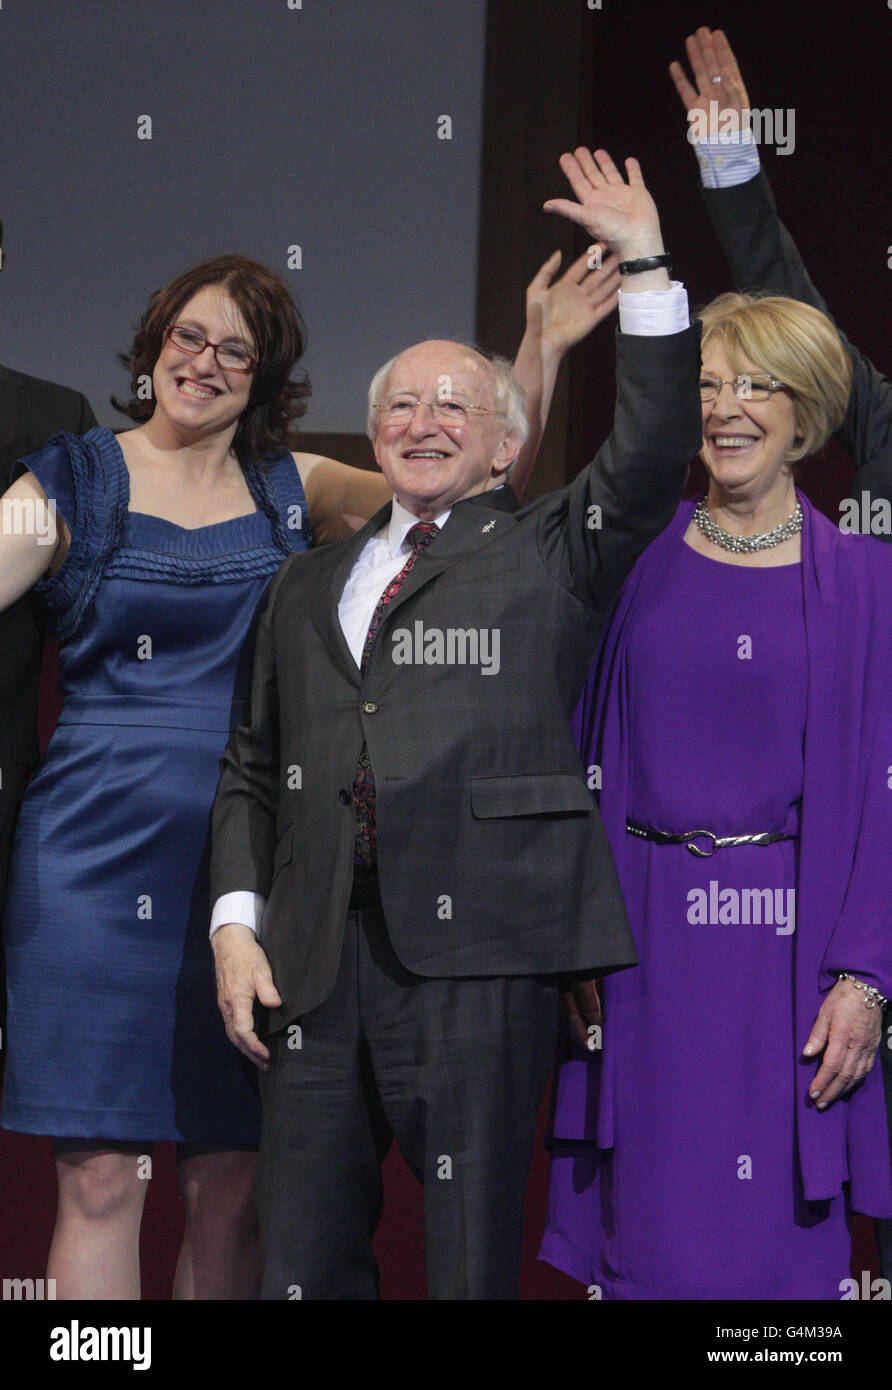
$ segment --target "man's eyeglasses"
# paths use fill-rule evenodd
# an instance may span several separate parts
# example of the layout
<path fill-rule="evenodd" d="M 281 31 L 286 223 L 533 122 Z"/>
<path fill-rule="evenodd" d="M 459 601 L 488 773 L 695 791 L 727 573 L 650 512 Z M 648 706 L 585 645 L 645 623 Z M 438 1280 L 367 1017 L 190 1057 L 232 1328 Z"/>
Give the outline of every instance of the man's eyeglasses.
<path fill-rule="evenodd" d="M 736 397 L 741 400 L 765 401 L 776 391 L 786 389 L 785 384 L 768 374 L 741 374 L 727 382 L 709 373 L 700 373 L 700 393 L 702 402 L 710 402 L 716 400 L 724 384 L 730 384 Z"/>
<path fill-rule="evenodd" d="M 199 355 L 208 345 L 213 348 L 216 361 L 221 370 L 242 373 L 250 373 L 256 368 L 258 359 L 245 348 L 229 344 L 214 344 L 197 331 L 177 324 L 167 327 L 166 338 L 176 347 L 190 355 Z"/>
<path fill-rule="evenodd" d="M 473 405 L 454 397 L 439 397 L 429 401 L 422 401 L 408 393 L 400 393 L 375 403 L 374 407 L 385 424 L 409 424 L 419 406 L 424 405 L 428 406 L 436 422 L 442 426 L 455 427 L 467 424 L 472 415 L 501 414 L 505 412 Z"/>

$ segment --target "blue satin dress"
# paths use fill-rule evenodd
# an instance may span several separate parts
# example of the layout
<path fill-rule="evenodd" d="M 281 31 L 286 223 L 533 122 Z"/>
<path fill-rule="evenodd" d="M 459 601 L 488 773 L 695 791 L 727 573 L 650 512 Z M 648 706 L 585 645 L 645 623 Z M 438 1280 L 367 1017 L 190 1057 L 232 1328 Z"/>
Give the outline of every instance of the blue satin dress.
<path fill-rule="evenodd" d="M 234 1147 L 258 1142 L 260 1115 L 254 1067 L 228 1042 L 217 1006 L 209 927 L 209 825 L 221 758 L 232 728 L 247 718 L 256 626 L 270 578 L 290 553 L 309 545 L 309 520 L 299 476 L 290 454 L 265 467 L 242 462 L 257 512 L 191 531 L 159 518 L 129 511 L 129 476 L 115 435 L 99 427 L 82 438 L 62 434 L 15 467 L 33 472 L 71 531 L 71 547 L 62 569 L 36 585 L 60 642 L 62 713 L 42 764 L 27 791 L 17 827 L 3 927 L 8 977 L 8 1057 L 2 1112 L 4 1128 L 32 1133 L 111 1140 L 178 1140 Z"/>

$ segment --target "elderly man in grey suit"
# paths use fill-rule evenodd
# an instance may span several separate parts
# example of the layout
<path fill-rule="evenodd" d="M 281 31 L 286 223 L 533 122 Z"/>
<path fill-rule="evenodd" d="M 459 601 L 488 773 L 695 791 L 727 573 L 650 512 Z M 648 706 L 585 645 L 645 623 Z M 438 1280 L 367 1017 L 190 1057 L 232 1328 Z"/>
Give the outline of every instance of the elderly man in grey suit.
<path fill-rule="evenodd" d="M 637 555 L 671 518 L 700 439 L 699 331 L 690 327 L 684 288 L 670 283 L 656 210 L 634 160 L 625 181 L 605 152 L 578 151 L 561 159 L 577 199 L 547 203 L 613 247 L 623 262 L 616 426 L 594 461 L 572 485 L 520 511 L 505 479 L 523 440 L 522 411 L 510 372 L 461 344 L 431 341 L 409 348 L 378 373 L 369 394 L 375 457 L 396 497 L 351 540 L 285 563 L 272 582 L 256 648 L 251 721 L 235 731 L 223 761 L 212 831 L 212 935 L 221 1005 L 230 1037 L 260 1068 L 264 1108 L 258 1196 L 266 1253 L 263 1298 L 374 1299 L 379 1293 L 371 1241 L 381 1209 L 380 1165 L 393 1137 L 424 1188 L 426 1270 L 431 1299 L 517 1298 L 524 1197 L 536 1115 L 550 1064 L 559 988 L 574 1035 L 585 1042 L 598 1008 L 593 976 L 633 964 L 636 959 L 608 846 L 568 724 L 609 611 Z M 254 999 L 263 1009 L 254 1032 Z"/>

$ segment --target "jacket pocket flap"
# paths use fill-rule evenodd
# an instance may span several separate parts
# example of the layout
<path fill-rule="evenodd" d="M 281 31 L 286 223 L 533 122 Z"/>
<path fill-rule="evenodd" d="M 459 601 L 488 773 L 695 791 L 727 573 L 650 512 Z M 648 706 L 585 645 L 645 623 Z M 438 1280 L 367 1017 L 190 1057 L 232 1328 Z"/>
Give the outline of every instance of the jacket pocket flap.
<path fill-rule="evenodd" d="M 490 777 L 476 777 L 471 779 L 471 804 L 473 816 L 478 819 L 549 814 L 590 813 L 594 807 L 593 799 L 580 773 L 537 773 Z"/>
<path fill-rule="evenodd" d="M 275 850 L 273 865 L 273 877 L 291 860 L 293 853 L 293 838 L 294 828 L 291 824 L 280 837 Z"/>

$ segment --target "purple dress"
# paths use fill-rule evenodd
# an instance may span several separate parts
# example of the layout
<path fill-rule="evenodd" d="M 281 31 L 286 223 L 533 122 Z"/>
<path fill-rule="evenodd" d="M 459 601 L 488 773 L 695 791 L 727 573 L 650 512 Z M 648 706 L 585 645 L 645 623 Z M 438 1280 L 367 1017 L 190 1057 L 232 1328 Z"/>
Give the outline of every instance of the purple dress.
<path fill-rule="evenodd" d="M 676 833 L 705 827 L 719 835 L 782 831 L 798 835 L 802 808 L 810 662 L 804 611 L 803 565 L 743 568 L 699 554 L 681 540 L 691 512 L 682 504 L 668 563 L 644 604 L 631 605 L 635 631 L 606 680 L 621 711 L 611 728 L 626 761 L 604 759 L 601 807 L 613 839 L 622 837 L 618 866 L 640 965 L 601 982 L 605 1019 L 601 1052 L 590 1057 L 570 1044 L 559 1076 L 546 1233 L 539 1256 L 613 1299 L 839 1299 L 849 1260 L 848 1209 L 842 1197 L 806 1200 L 797 1149 L 798 1108 L 815 1068 L 798 1060 L 804 1038 L 793 1006 L 801 924 L 796 921 L 799 840 L 723 849 L 698 859 L 683 845 L 659 845 L 622 832 L 624 820 Z M 811 1024 L 821 998 L 806 1002 Z M 598 753 L 582 745 L 590 765 Z"/>

